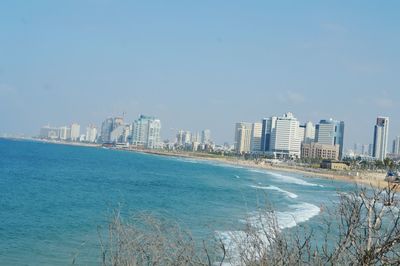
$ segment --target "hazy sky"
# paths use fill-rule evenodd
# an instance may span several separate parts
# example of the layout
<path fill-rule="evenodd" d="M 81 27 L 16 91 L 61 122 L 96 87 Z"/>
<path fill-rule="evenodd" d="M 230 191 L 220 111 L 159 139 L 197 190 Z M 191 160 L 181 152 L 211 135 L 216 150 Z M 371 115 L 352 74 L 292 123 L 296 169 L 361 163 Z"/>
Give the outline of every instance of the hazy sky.
<path fill-rule="evenodd" d="M 372 140 L 373 126 L 377 115 L 390 116 L 390 139 L 400 134 L 400 1 L 131 1 L 82 0 L 72 1 L 31 1 L 1 0 L 0 5 L 0 132 L 37 134 L 43 124 L 62 125 L 77 121 L 84 127 L 91 122 L 100 125 L 104 118 L 125 113 L 128 121 L 132 121 L 141 113 L 161 117 L 163 125 L 163 137 L 169 137 L 177 129 L 199 130 L 209 127 L 217 142 L 232 141 L 235 121 L 258 121 L 262 118 L 290 111 L 303 122 L 332 117 L 346 122 L 345 141 L 350 148 L 355 141 L 369 144 Z"/>

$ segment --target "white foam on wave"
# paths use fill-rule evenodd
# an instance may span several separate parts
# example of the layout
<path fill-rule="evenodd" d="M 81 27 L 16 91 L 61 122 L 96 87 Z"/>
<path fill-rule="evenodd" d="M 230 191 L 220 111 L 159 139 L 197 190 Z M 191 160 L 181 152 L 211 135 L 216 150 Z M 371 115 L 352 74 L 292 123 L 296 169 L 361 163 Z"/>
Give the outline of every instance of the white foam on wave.
<path fill-rule="evenodd" d="M 286 183 L 291 183 L 299 185 L 308 186 L 316 186 L 323 187 L 323 185 L 321 185 L 313 183 L 308 182 L 299 178 L 298 178 L 291 176 L 281 174 L 267 171 L 253 170 L 250 171 L 254 172 L 261 173 L 270 175 L 281 181 L 283 181 Z"/>
<path fill-rule="evenodd" d="M 298 195 L 291 192 L 287 191 L 275 186 L 259 186 L 251 185 L 250 187 L 258 189 L 267 190 L 274 190 L 282 193 L 287 195 L 288 197 L 293 198 L 297 198 L 298 196 Z"/>
<path fill-rule="evenodd" d="M 177 157 L 178 158 L 174 158 L 178 161 L 184 162 L 191 163 L 195 164 L 204 163 L 205 161 L 194 159 L 189 158 Z"/>
<path fill-rule="evenodd" d="M 229 168 L 244 169 L 245 167 L 239 165 L 229 164 L 222 162 L 203 159 L 199 159 L 180 157 L 175 157 L 174 159 L 178 161 L 196 164 L 204 164 L 216 166 Z"/>
<path fill-rule="evenodd" d="M 268 232 L 268 228 L 264 228 L 269 224 L 270 215 L 264 215 L 259 212 L 252 212 L 247 222 L 256 230 L 256 234 L 250 236 L 243 231 L 217 231 L 216 233 L 217 237 L 221 239 L 227 250 L 227 262 L 225 265 L 241 265 L 240 254 L 252 253 L 252 248 L 251 244 L 254 240 L 259 241 L 261 240 L 264 244 L 268 244 L 268 239 L 273 237 L 273 231 Z M 289 210 L 285 211 L 275 212 L 276 217 L 279 229 L 291 228 L 296 226 L 299 224 L 307 221 L 320 213 L 320 208 L 312 204 L 303 202 L 301 203 L 289 206 Z M 270 234 L 270 237 L 265 236 L 266 232 Z"/>

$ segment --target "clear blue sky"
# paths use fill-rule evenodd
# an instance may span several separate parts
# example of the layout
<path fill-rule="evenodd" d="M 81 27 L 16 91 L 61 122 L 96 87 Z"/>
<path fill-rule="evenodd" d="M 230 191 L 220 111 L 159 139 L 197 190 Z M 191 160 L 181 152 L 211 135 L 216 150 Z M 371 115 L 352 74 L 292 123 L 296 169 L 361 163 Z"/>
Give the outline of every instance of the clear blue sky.
<path fill-rule="evenodd" d="M 104 0 L 80 1 L 32 1 L 2 0 L 0 4 L 0 132 L 37 134 L 43 124 L 62 125 L 77 121 L 84 126 L 91 122 L 99 125 L 104 118 L 126 112 L 128 120 L 132 120 L 142 113 L 161 117 L 163 124 L 163 137 L 169 137 L 174 129 L 200 130 L 209 127 L 217 141 L 232 141 L 235 121 L 257 121 L 264 117 L 291 111 L 303 122 L 332 117 L 346 122 L 346 144 L 351 147 L 354 142 L 371 143 L 374 122 L 377 115 L 385 115 L 391 118 L 390 138 L 400 134 L 399 104 L 400 96 L 400 1 L 147 1 L 111 1 Z"/>

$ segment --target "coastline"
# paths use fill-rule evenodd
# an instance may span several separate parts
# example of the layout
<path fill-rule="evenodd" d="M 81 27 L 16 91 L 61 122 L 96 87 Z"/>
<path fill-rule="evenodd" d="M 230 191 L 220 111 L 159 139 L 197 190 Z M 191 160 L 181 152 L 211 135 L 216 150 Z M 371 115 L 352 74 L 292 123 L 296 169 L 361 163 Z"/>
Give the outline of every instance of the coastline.
<path fill-rule="evenodd" d="M 389 184 L 384 179 L 387 173 L 383 173 L 368 171 L 338 171 L 315 168 L 309 168 L 297 166 L 292 166 L 285 164 L 274 164 L 263 161 L 245 160 L 232 157 L 224 157 L 211 154 L 195 152 L 179 152 L 173 151 L 153 150 L 134 148 L 108 147 L 108 149 L 125 151 L 149 154 L 163 156 L 171 157 L 188 158 L 200 160 L 209 161 L 254 169 L 292 173 L 301 175 L 306 178 L 322 178 L 354 183 L 360 185 L 368 185 L 377 188 L 385 188 Z M 51 144 L 74 146 L 97 148 L 102 148 L 101 144 L 58 141 L 54 141 L 30 138 L 7 138 L 11 140 L 21 140 L 32 141 Z"/>
<path fill-rule="evenodd" d="M 210 156 L 207 154 L 188 152 L 179 152 L 157 151 L 137 149 L 124 149 L 124 150 L 162 156 L 186 158 L 209 161 L 254 169 L 292 173 L 299 174 L 306 178 L 321 178 L 354 183 L 360 185 L 365 185 L 377 188 L 383 188 L 387 187 L 387 181 L 384 180 L 386 173 L 371 172 L 363 171 L 356 172 L 352 171 L 340 172 L 331 170 L 307 168 L 295 166 L 273 164 L 262 162 L 258 162 L 251 160 L 245 160 L 229 157 L 222 157 Z"/>

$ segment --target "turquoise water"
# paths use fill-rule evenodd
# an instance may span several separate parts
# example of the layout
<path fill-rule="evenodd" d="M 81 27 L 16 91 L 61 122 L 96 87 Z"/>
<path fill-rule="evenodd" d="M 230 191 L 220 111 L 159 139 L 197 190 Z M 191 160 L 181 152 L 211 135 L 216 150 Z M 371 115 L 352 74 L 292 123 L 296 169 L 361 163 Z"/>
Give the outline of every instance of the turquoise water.
<path fill-rule="evenodd" d="M 106 226 L 112 210 L 119 207 L 125 216 L 140 211 L 148 211 L 172 218 L 191 230 L 198 240 L 217 233 L 226 236 L 243 226 L 241 221 L 254 213 L 266 197 L 276 210 L 283 228 L 294 227 L 294 221 L 307 223 L 310 227 L 317 228 L 321 218 L 320 205 L 330 207 L 337 199 L 337 190 L 346 191 L 352 189 L 352 185 L 342 182 L 313 178 L 305 178 L 300 175 L 255 170 L 196 160 L 175 158 L 104 149 L 58 145 L 26 141 L 13 141 L 0 139 L 0 265 L 69 265 L 76 254 L 80 265 L 97 265 L 99 254 L 97 226 Z"/>

